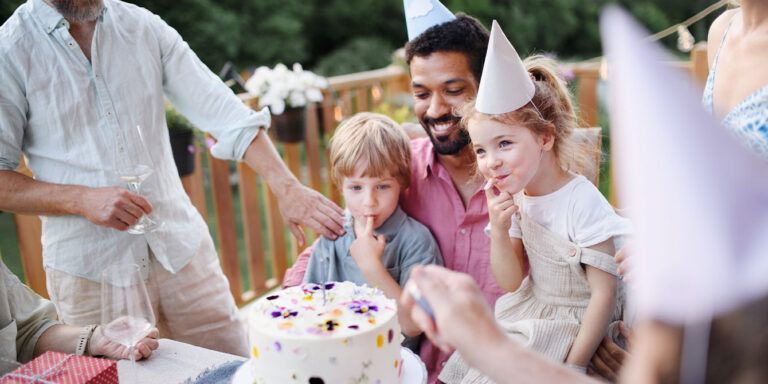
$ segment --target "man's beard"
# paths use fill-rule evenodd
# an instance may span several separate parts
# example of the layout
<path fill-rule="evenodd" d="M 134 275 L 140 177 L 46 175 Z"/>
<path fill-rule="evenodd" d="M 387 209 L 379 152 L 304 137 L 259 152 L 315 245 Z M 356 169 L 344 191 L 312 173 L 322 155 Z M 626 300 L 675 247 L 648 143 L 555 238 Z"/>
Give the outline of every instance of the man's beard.
<path fill-rule="evenodd" d="M 430 118 L 425 116 L 422 120 L 422 125 L 431 141 L 436 152 L 441 155 L 454 155 L 458 153 L 468 145 L 471 141 L 467 131 L 464 129 L 459 129 L 457 132 L 450 135 L 439 137 L 435 137 L 432 131 L 429 127 L 438 123 L 449 122 L 457 122 L 459 119 L 453 115 L 447 114 L 436 119 Z"/>
<path fill-rule="evenodd" d="M 104 6 L 103 4 L 103 0 L 49 0 L 60 14 L 68 20 L 76 22 L 84 22 L 96 20 L 100 15 Z"/>

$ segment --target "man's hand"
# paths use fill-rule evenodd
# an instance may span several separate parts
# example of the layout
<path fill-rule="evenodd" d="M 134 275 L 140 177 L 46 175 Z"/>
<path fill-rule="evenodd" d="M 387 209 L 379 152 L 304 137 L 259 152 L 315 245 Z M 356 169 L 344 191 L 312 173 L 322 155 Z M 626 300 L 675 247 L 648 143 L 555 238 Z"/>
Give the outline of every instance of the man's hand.
<path fill-rule="evenodd" d="M 362 271 L 369 271 L 373 269 L 383 267 L 381 260 L 386 244 L 386 240 L 384 235 L 374 236 L 373 228 L 374 218 L 369 216 L 366 221 L 364 229 L 361 233 L 356 234 L 357 236 L 350 248 L 350 254 Z"/>
<path fill-rule="evenodd" d="M 629 357 L 629 353 L 617 345 L 609 336 L 605 336 L 592 359 L 590 368 L 587 373 L 591 376 L 606 379 L 612 382 L 617 382 L 620 370 L 624 364 L 625 360 Z M 631 349 L 632 330 L 624 326 L 623 322 L 619 322 L 619 330 L 628 343 L 627 347 Z M 593 365 L 595 371 L 590 370 Z"/>
<path fill-rule="evenodd" d="M 491 228 L 493 230 L 501 230 L 505 234 L 508 232 L 511 226 L 511 216 L 518 212 L 519 208 L 515 203 L 512 194 L 500 191 L 489 181 L 485 188 L 486 195 Z"/>
<path fill-rule="evenodd" d="M 101 188 L 88 188 L 83 195 L 79 205 L 79 213 L 93 223 L 102 226 L 119 230 L 124 231 L 137 222 L 142 215 L 150 213 L 152 210 L 150 203 L 143 197 L 128 191 L 127 189 L 119 187 L 105 187 Z"/>
<path fill-rule="evenodd" d="M 288 188 L 286 194 L 278 197 L 280 211 L 286 224 L 298 242 L 300 246 L 304 245 L 306 240 L 305 235 L 300 225 L 305 225 L 324 236 L 335 240 L 337 236 L 344 234 L 343 223 L 343 210 L 319 193 L 296 182 L 292 187 Z"/>
<path fill-rule="evenodd" d="M 128 347 L 110 340 L 103 333 L 103 328 L 99 325 L 94 331 L 88 346 L 89 353 L 93 356 L 103 356 L 114 359 L 130 359 L 130 352 Z M 148 335 L 138 342 L 134 350 L 134 356 L 136 360 L 147 358 L 151 355 L 152 351 L 157 349 L 159 345 L 158 339 L 159 333 L 157 329 L 153 328 Z"/>

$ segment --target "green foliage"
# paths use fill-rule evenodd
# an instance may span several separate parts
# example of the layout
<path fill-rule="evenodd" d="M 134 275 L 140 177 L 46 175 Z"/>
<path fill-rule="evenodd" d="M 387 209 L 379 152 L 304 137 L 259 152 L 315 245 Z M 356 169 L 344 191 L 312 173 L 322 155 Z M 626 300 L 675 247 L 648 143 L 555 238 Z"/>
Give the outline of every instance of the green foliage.
<path fill-rule="evenodd" d="M 3 22 L 9 17 L 11 16 L 14 11 L 18 6 L 24 2 L 23 0 L 5 0 L 0 3 L 0 21 Z"/>
<path fill-rule="evenodd" d="M 133 0 L 130 1 L 159 15 L 171 26 L 175 28 L 193 49 L 200 59 L 216 73 L 228 59 L 234 57 L 239 50 L 240 38 L 239 17 L 234 11 L 224 7 L 218 2 L 214 0 Z"/>
<path fill-rule="evenodd" d="M 357 72 L 384 67 L 391 63 L 391 53 L 395 48 L 387 41 L 383 39 L 375 37 L 359 37 L 351 40 L 342 46 L 322 58 L 315 67 L 314 71 L 324 76 L 332 76 Z"/>
<path fill-rule="evenodd" d="M 327 74 L 361 71 L 383 66 L 381 58 L 390 54 L 393 48 L 403 46 L 407 39 L 402 0 L 130 0 L 158 14 L 180 33 L 198 55 L 214 72 L 218 72 L 226 61 L 233 61 L 240 70 L 262 65 L 273 66 L 279 62 L 290 64 L 299 61 L 306 68 L 316 68 Z M 686 19 L 713 2 L 708 0 L 444 0 L 444 4 L 454 12 L 462 11 L 476 17 L 487 26 L 496 18 L 522 55 L 534 52 L 555 52 L 561 57 L 577 59 L 598 56 L 601 50 L 598 25 L 599 10 L 608 3 L 619 3 L 631 11 L 652 33 Z M 698 41 L 706 39 L 708 27 L 719 12 L 692 26 L 691 31 Z M 4 21 L 23 0 L 4 0 L 0 5 L 0 20 Z M 675 40 L 674 35 L 663 42 L 674 48 Z"/>
<path fill-rule="evenodd" d="M 167 127 L 170 131 L 179 130 L 194 130 L 194 126 L 190 123 L 188 119 L 179 113 L 170 105 L 166 105 L 166 119 Z"/>
<path fill-rule="evenodd" d="M 399 124 L 403 124 L 405 122 L 412 122 L 416 121 L 416 118 L 412 108 L 412 106 L 399 104 L 392 102 L 383 102 L 371 112 L 383 114 L 387 116 Z"/>

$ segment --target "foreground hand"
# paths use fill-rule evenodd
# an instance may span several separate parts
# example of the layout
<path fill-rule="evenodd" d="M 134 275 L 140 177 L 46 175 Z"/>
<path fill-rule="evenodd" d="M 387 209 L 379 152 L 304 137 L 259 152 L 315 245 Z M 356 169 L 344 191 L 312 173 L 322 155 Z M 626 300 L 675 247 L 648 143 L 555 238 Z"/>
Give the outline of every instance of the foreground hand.
<path fill-rule="evenodd" d="M 488 345 L 499 340 L 507 340 L 497 326 L 492 313 L 477 285 L 470 276 L 432 265 L 414 267 L 411 272 L 411 277 L 407 283 L 399 302 L 407 310 L 411 310 L 411 316 L 418 327 L 422 329 L 432 342 L 445 352 L 450 352 L 452 348 L 459 350 L 468 362 L 482 358 L 482 348 L 477 348 L 478 345 Z M 435 313 L 434 321 L 421 307 L 416 306 L 409 292 L 409 285 L 416 285 Z"/>
<path fill-rule="evenodd" d="M 301 247 L 306 243 L 305 235 L 300 226 L 305 225 L 324 236 L 334 240 L 345 233 L 343 226 L 343 210 L 318 192 L 304 186 L 297 182 L 293 187 L 288 188 L 286 194 L 278 197 L 280 211 L 286 224 Z"/>
<path fill-rule="evenodd" d="M 114 359 L 130 359 L 129 348 L 123 345 L 112 341 L 103 334 L 103 326 L 98 326 L 94 331 L 89 344 L 89 353 L 93 356 L 103 356 Z M 149 357 L 153 350 L 157 349 L 159 345 L 158 339 L 159 335 L 159 331 L 154 327 L 148 335 L 139 341 L 134 349 L 134 358 L 138 360 Z"/>
<path fill-rule="evenodd" d="M 366 220 L 365 227 L 361 233 L 356 234 L 356 238 L 350 247 L 350 254 L 362 271 L 367 271 L 378 267 L 383 266 L 381 260 L 386 244 L 386 240 L 384 235 L 374 236 L 373 228 L 374 218 L 369 216 Z"/>
<path fill-rule="evenodd" d="M 489 181 L 485 190 L 491 227 L 492 230 L 502 230 L 506 234 L 509 230 L 511 226 L 511 219 L 514 214 L 518 212 L 519 208 L 514 202 L 513 195 L 507 192 L 501 192 Z"/>
<path fill-rule="evenodd" d="M 103 187 L 101 188 L 87 188 L 79 205 L 79 213 L 91 222 L 98 225 L 119 230 L 124 231 L 137 222 L 142 215 L 150 213 L 152 210 L 150 203 L 143 197 L 120 187 Z"/>
<path fill-rule="evenodd" d="M 591 367 L 587 370 L 590 376 L 606 379 L 615 383 L 618 379 L 619 372 L 623 366 L 625 361 L 629 357 L 629 353 L 617 345 L 609 336 L 605 336 L 602 341 L 591 361 Z M 628 343 L 627 347 L 631 349 L 631 343 L 633 335 L 632 330 L 626 327 L 623 322 L 619 322 L 619 330 Z M 594 371 L 590 368 L 594 366 Z"/>

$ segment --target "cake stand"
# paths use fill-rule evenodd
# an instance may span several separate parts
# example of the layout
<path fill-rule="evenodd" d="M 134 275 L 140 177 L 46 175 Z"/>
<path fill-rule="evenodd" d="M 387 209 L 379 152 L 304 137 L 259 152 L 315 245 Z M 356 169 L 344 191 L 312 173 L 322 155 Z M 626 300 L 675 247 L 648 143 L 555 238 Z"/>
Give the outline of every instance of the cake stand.
<path fill-rule="evenodd" d="M 400 384 L 426 384 L 427 378 L 427 374 L 425 366 L 418 356 L 407 348 L 401 346 L 401 355 L 403 358 L 403 372 Z M 246 362 L 240 366 L 233 377 L 232 384 L 253 384 L 253 377 L 250 363 Z"/>

